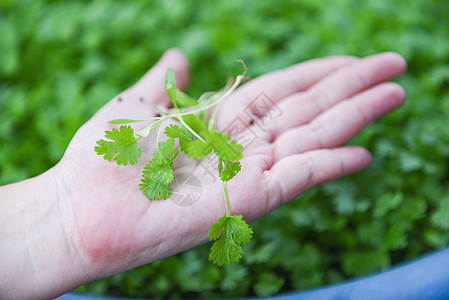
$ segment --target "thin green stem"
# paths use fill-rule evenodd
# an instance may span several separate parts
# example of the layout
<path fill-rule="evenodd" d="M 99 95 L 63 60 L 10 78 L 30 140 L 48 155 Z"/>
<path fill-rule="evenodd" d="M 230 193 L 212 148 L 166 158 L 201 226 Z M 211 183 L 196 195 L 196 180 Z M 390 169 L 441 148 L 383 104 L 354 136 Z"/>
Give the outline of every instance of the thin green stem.
<path fill-rule="evenodd" d="M 204 142 L 206 142 L 202 137 L 191 128 L 187 125 L 188 124 L 184 122 L 181 116 L 180 116 L 179 120 L 181 123 L 183 125 L 196 137 Z"/>
<path fill-rule="evenodd" d="M 175 159 L 180 151 L 180 149 L 178 149 L 172 159 L 172 161 Z"/>
<path fill-rule="evenodd" d="M 227 216 L 231 216 L 230 212 L 229 203 L 228 195 L 225 181 L 223 181 L 224 192 L 225 196 L 226 210 L 226 214 Z"/>
<path fill-rule="evenodd" d="M 154 120 L 159 120 L 165 117 L 150 117 L 152 118 L 138 119 L 116 119 L 108 121 L 108 123 L 113 124 L 119 125 L 120 124 L 127 124 L 137 122 L 149 121 Z"/>
<path fill-rule="evenodd" d="M 215 107 L 211 116 L 209 119 L 208 124 L 208 129 L 211 130 L 215 129 L 215 124 L 217 117 L 218 113 L 220 110 L 224 102 L 221 102 Z"/>
<path fill-rule="evenodd" d="M 200 106 L 197 108 L 193 110 L 179 113 L 176 113 L 169 116 L 171 117 L 179 117 L 185 115 L 193 114 L 204 110 L 214 106 L 221 102 L 222 101 L 230 95 L 240 84 L 242 80 L 246 78 L 246 77 L 242 75 L 238 75 L 240 76 L 237 76 L 236 80 L 230 88 L 220 97 L 215 101 L 209 104 L 204 106 Z"/>
<path fill-rule="evenodd" d="M 156 139 L 157 151 L 159 150 L 159 139 L 162 129 L 162 121 L 161 124 L 160 123 L 159 128 Z"/>

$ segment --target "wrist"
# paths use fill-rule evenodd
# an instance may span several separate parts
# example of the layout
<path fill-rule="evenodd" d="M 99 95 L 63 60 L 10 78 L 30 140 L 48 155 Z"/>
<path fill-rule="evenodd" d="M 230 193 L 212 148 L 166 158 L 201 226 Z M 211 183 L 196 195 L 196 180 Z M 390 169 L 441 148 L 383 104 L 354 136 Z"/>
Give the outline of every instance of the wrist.
<path fill-rule="evenodd" d="M 67 195 L 58 175 L 57 166 L 39 176 L 20 182 L 0 187 L 0 255 L 2 259 L 0 270 L 0 298 L 13 299 L 22 299 L 27 298 L 42 299 L 55 297 L 78 286 L 87 281 L 84 275 L 82 259 L 76 252 L 77 240 L 72 228 L 74 218 L 69 196 Z"/>

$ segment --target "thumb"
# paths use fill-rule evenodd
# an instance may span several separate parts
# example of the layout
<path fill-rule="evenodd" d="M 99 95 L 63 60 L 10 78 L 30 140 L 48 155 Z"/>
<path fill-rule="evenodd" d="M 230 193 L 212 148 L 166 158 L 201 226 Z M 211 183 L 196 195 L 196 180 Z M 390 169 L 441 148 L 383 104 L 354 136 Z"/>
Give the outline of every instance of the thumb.
<path fill-rule="evenodd" d="M 185 55 L 178 49 L 168 49 L 158 62 L 135 84 L 111 100 L 98 111 L 82 128 L 77 134 L 77 136 L 83 136 L 84 139 L 94 145 L 96 140 L 104 134 L 104 130 L 114 126 L 106 123 L 113 119 L 125 118 L 134 119 L 140 119 L 147 118 L 154 115 L 155 111 L 154 107 L 157 106 L 161 108 L 169 106 L 171 102 L 165 91 L 165 86 L 164 82 L 166 70 L 171 66 L 175 74 L 177 85 L 180 89 L 186 87 L 188 80 L 189 66 Z M 142 129 L 145 125 L 140 123 L 133 126 L 136 130 Z"/>
<path fill-rule="evenodd" d="M 173 70 L 175 75 L 177 87 L 180 89 L 184 89 L 187 85 L 189 78 L 189 65 L 186 57 L 180 49 L 173 48 L 166 51 L 156 64 L 135 84 L 123 93 L 122 94 L 123 96 L 132 98 L 149 103 L 152 105 L 164 106 L 166 107 L 170 105 L 170 100 L 166 94 L 165 89 L 165 73 L 170 66 Z"/>

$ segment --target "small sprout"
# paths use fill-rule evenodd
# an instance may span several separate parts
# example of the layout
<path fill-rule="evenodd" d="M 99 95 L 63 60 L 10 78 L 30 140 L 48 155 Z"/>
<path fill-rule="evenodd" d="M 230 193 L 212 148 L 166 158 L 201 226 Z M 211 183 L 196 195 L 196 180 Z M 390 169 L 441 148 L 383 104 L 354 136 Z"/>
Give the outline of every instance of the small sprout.
<path fill-rule="evenodd" d="M 168 198 L 172 192 L 170 185 L 174 179 L 172 166 L 177 154 L 181 151 L 191 158 L 200 159 L 213 152 L 218 158 L 218 175 L 223 184 L 226 209 L 225 215 L 212 225 L 209 234 L 210 239 L 214 241 L 209 259 L 218 265 L 228 264 L 232 261 L 238 262 L 243 252 L 241 245 L 249 242 L 253 232 L 240 215 L 231 215 L 228 196 L 225 183 L 237 175 L 242 167 L 239 161 L 242 157 L 243 147 L 229 136 L 215 129 L 215 121 L 222 101 L 230 95 L 245 78 L 244 74 L 237 76 L 235 82 L 229 84 L 222 90 L 216 93 L 207 93 L 203 95 L 200 101 L 191 97 L 177 89 L 173 70 L 169 68 L 166 73 L 165 80 L 165 90 L 175 109 L 171 112 L 158 111 L 154 113 L 154 117 L 136 120 L 128 119 L 116 119 L 108 122 L 117 125 L 137 122 L 152 121 L 149 125 L 138 132 L 136 137 L 131 126 L 122 125 L 119 130 L 106 131 L 106 140 L 99 140 L 94 150 L 108 161 L 115 160 L 118 165 L 136 164 L 141 152 L 137 140 L 149 136 L 152 131 L 158 128 L 156 139 L 157 149 L 152 158 L 144 167 L 140 189 L 149 200 L 164 199 Z M 171 125 L 162 130 L 162 124 L 169 119 L 177 121 L 178 125 Z M 160 143 L 159 137 L 162 131 L 169 139 Z M 208 109 L 214 107 L 210 119 L 205 117 Z M 175 138 L 179 143 L 179 149 L 175 149 Z M 140 96 L 139 101 L 143 102 L 144 98 Z M 118 97 L 118 102 L 122 101 L 122 97 Z M 250 120 L 250 124 L 254 124 L 254 120 Z"/>

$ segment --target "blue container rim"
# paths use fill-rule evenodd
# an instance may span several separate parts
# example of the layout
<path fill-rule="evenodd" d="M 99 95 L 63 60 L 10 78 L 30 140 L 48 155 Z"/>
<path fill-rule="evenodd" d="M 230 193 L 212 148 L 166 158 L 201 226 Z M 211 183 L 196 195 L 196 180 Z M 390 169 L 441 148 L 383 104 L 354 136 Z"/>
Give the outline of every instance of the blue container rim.
<path fill-rule="evenodd" d="M 284 300 L 291 300 L 295 299 L 304 300 L 359 299 L 374 299 L 378 300 L 385 299 L 449 299 L 449 248 L 448 248 L 426 255 L 422 257 L 395 267 L 389 270 L 353 280 L 308 291 L 294 292 L 282 295 L 271 297 L 265 299 Z M 117 300 L 132 299 L 130 298 L 121 298 L 93 296 L 71 292 L 61 296 L 56 299 L 63 300 L 95 300 L 104 299 Z M 261 299 L 259 298 L 244 298 L 247 299 Z"/>

